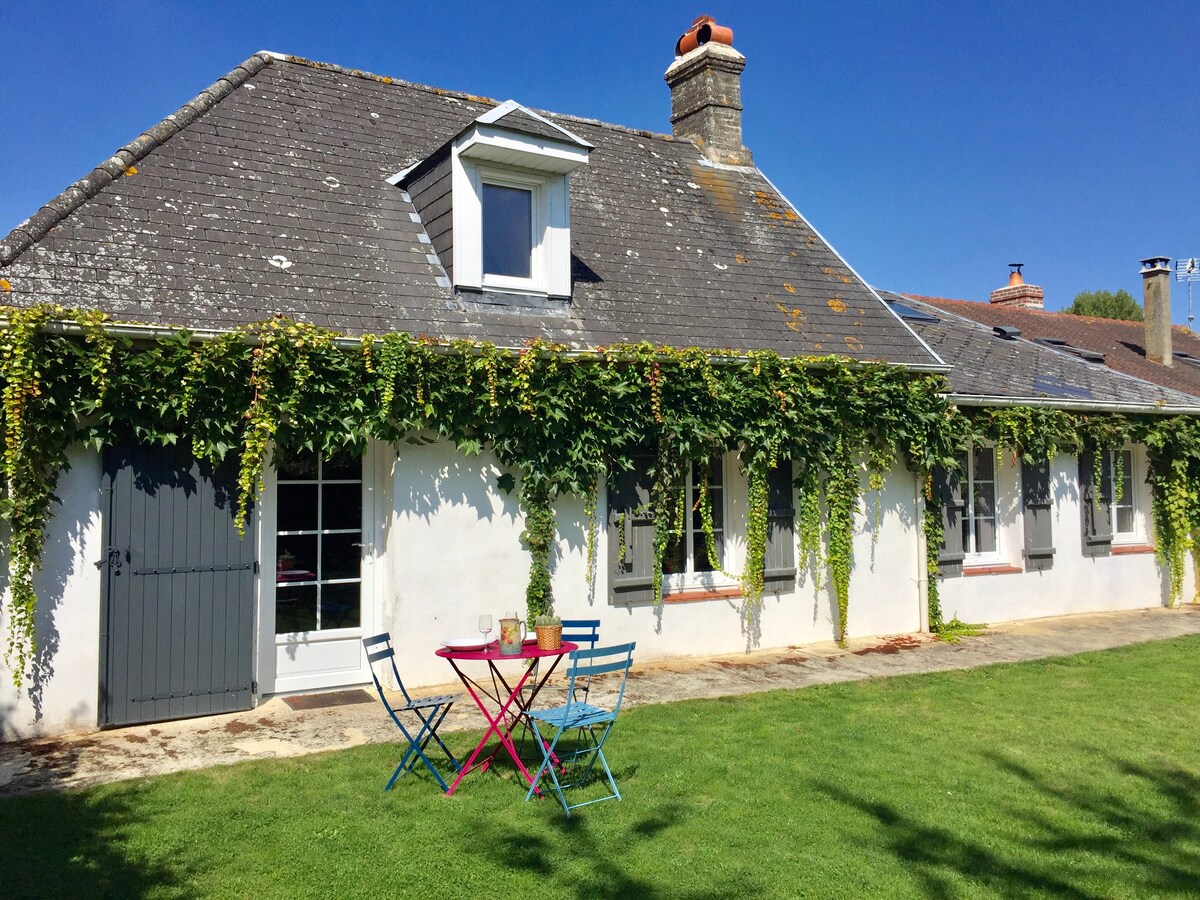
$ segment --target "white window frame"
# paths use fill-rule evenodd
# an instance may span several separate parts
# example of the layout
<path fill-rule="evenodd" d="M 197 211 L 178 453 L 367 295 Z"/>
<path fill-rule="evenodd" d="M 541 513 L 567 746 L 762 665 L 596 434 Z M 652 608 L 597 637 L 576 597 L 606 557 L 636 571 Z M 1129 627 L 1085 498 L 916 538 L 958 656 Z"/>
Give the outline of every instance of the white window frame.
<path fill-rule="evenodd" d="M 962 485 L 964 504 L 963 514 L 967 525 L 967 537 L 963 547 L 965 567 L 984 565 L 992 565 L 1004 562 L 1002 529 L 1000 520 L 999 497 L 999 485 L 1000 465 L 995 446 L 988 445 L 966 451 L 966 465 L 962 473 Z M 992 489 L 993 520 L 995 524 L 996 546 L 994 550 L 981 553 L 974 550 L 975 536 L 975 466 L 974 457 L 976 450 L 990 452 L 993 458 Z"/>
<path fill-rule="evenodd" d="M 483 289 L 531 294 L 547 294 L 545 233 L 548 213 L 546 196 L 550 179 L 544 176 L 473 165 L 472 179 L 473 187 L 480 200 L 480 234 L 479 243 L 481 282 Z M 531 244 L 530 277 L 524 278 L 487 273 L 482 266 L 484 250 L 482 232 L 482 198 L 484 184 L 526 190 L 531 193 Z"/>
<path fill-rule="evenodd" d="M 1113 544 L 1131 544 L 1142 543 L 1144 539 L 1141 529 L 1138 503 L 1139 499 L 1138 480 L 1136 476 L 1138 455 L 1133 447 L 1127 446 L 1112 452 L 1111 469 L 1111 482 L 1110 486 L 1112 501 L 1111 505 L 1112 515 Z M 1128 454 L 1128 461 L 1124 474 L 1129 482 L 1129 490 L 1118 504 L 1117 497 L 1117 469 L 1116 460 L 1118 454 Z M 1128 531 L 1118 531 L 1118 507 L 1129 509 L 1132 528 Z"/>
<path fill-rule="evenodd" d="M 686 550 L 686 572 L 663 574 L 663 594 L 675 593 L 690 589 L 720 587 L 735 584 L 720 569 L 700 572 L 692 571 L 694 564 L 693 549 L 693 538 L 696 533 L 693 529 L 691 511 L 692 493 L 698 486 L 694 484 L 692 475 L 693 465 L 689 463 L 685 486 L 688 509 L 685 513 L 684 520 L 685 529 L 683 538 Z M 720 535 L 714 535 L 718 543 L 719 554 L 724 568 L 728 569 L 730 546 L 730 504 L 729 500 L 730 458 L 728 454 L 722 454 L 720 460 L 722 517 L 723 527 Z"/>

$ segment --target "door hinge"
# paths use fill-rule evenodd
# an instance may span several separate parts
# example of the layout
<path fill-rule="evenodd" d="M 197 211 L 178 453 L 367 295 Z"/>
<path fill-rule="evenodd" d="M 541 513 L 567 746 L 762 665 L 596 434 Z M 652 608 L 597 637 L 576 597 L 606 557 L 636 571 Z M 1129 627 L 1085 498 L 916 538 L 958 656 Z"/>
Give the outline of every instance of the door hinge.
<path fill-rule="evenodd" d="M 253 561 L 253 574 L 258 575 L 260 572 L 260 565 L 258 560 Z"/>
<path fill-rule="evenodd" d="M 257 696 L 258 692 L 258 685 L 257 680 L 251 680 L 251 693 Z"/>

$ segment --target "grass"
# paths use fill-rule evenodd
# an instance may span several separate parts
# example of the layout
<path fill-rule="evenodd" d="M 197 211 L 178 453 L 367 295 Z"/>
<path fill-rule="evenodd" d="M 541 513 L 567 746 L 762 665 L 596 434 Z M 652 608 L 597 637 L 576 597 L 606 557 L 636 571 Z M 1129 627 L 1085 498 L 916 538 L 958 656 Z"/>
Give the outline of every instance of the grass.
<path fill-rule="evenodd" d="M 628 710 L 613 733 L 610 756 L 625 800 L 587 807 L 568 820 L 553 801 L 524 803 L 518 783 L 489 773 L 471 776 L 457 796 L 445 799 L 427 776 L 406 776 L 390 794 L 380 791 L 398 756 L 395 746 L 373 746 L 297 759 L 262 761 L 91 789 L 0 800 L 0 895 L 22 896 L 451 897 L 1057 896 L 1200 896 L 1200 710 L 1199 637 L 1188 637 L 1062 659 Z M 473 746 L 471 735 L 454 734 L 452 747 Z"/>

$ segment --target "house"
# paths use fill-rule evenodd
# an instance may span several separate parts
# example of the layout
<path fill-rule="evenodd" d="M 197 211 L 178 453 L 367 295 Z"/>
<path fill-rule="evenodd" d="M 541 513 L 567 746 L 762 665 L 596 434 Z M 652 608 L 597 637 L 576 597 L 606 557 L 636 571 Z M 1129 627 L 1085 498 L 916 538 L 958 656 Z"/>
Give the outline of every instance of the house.
<path fill-rule="evenodd" d="M 35 656 L 9 662 L 24 686 L 0 688 L 0 732 L 7 736 L 174 718 L 248 707 L 266 695 L 358 685 L 370 679 L 360 638 L 389 629 L 410 684 L 444 683 L 449 673 L 433 652 L 444 638 L 473 633 L 479 613 L 521 609 L 549 585 L 561 616 L 600 616 L 605 641 L 637 640 L 642 658 L 723 652 L 928 628 L 927 475 L 896 451 L 944 459 L 931 440 L 957 422 L 937 380 L 948 372 L 954 404 L 1075 411 L 1137 410 L 1148 419 L 1179 421 L 1200 412 L 1195 399 L 874 292 L 754 165 L 741 136 L 740 55 L 729 32 L 702 16 L 681 39 L 667 72 L 673 134 L 655 134 L 269 53 L 256 54 L 72 186 L 0 242 L 0 286 L 8 311 L 9 479 L 21 501 L 46 503 L 47 523 L 10 510 L 12 577 L 5 617 L 37 638 Z M 1164 601 L 1152 557 L 1104 558 L 1067 537 L 1093 475 L 1056 456 L 1038 476 L 1053 496 L 1052 528 L 1039 505 L 1015 500 L 1016 473 L 996 467 L 994 517 L 985 507 L 983 455 L 966 460 L 968 504 L 945 476 L 942 569 L 1022 568 L 993 578 L 942 579 L 962 616 L 979 620 Z M 1021 592 L 1035 579 L 1046 589 L 1032 605 L 992 594 L 1010 575 Z M 1107 507 L 1097 495 L 1085 514 L 1092 539 Z M 31 444 L 29 421 L 64 444 Z M 997 545 L 956 546 L 984 534 L 989 520 Z M 35 557 L 40 569 L 27 592 L 21 577 Z M 604 446 L 567 442 L 593 429 Z M 818 555 L 831 561 L 829 579 L 811 570 Z M 1144 532 L 1148 499 L 1131 512 Z M 577 377 L 577 393 L 553 377 Z M 16 364 L 39 351 L 40 367 Z M 1095 594 L 1118 584 L 1117 600 Z"/>

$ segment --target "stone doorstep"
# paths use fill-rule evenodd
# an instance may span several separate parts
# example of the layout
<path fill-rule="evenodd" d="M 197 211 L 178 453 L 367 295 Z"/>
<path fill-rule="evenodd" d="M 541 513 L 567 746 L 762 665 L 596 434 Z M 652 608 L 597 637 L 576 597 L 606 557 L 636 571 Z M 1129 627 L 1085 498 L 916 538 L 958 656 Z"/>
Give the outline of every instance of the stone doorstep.
<path fill-rule="evenodd" d="M 735 695 L 777 689 L 1059 656 L 1200 632 L 1200 606 L 1190 604 L 1173 609 L 1156 608 L 1015 621 L 991 626 L 978 638 L 964 638 L 960 644 L 945 644 L 924 633 L 852 640 L 845 650 L 830 642 L 708 657 L 676 657 L 639 663 L 631 671 L 626 706 Z M 100 731 L 90 731 L 0 744 L 0 796 L 77 786 L 197 769 L 249 759 L 297 756 L 398 739 L 394 726 L 374 702 L 293 711 L 281 697 L 271 697 L 253 710 Z M 465 694 L 454 706 L 442 727 L 448 732 L 482 728 L 485 721 Z M 462 686 L 456 682 L 419 689 L 422 695 L 461 692 Z M 595 686 L 606 694 L 601 678 Z M 551 683 L 565 681 L 557 674 Z"/>

